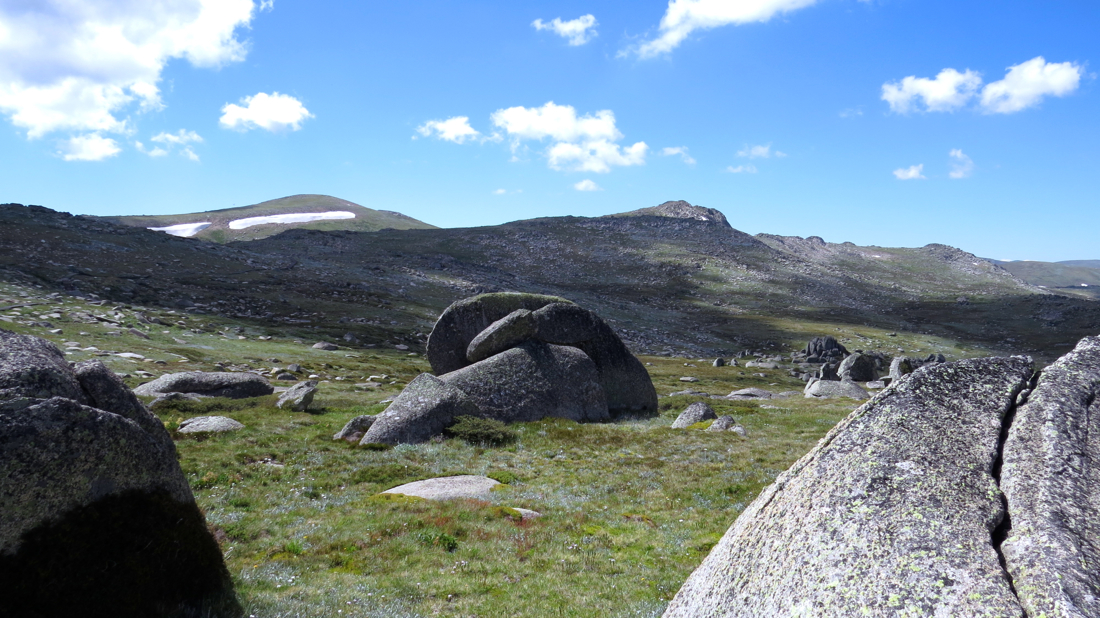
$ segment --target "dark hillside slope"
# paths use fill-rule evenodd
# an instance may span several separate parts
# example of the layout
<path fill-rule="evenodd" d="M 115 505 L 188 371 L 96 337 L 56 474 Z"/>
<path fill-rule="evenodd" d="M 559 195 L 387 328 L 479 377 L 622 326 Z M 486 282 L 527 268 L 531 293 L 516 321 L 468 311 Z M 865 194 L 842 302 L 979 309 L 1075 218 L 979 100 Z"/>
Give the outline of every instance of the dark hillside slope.
<path fill-rule="evenodd" d="M 1041 293 L 999 268 L 956 249 L 935 245 L 912 250 L 828 244 L 816 239 L 750 236 L 716 220 L 650 215 L 591 218 L 567 217 L 537 219 L 484 228 L 388 230 L 369 232 L 292 230 L 264 239 L 220 245 L 37 208 L 9 205 L 0 207 L 0 278 L 125 302 L 183 306 L 278 327 L 280 332 L 355 333 L 364 341 L 419 343 L 447 304 L 481 291 L 523 291 L 565 296 L 603 315 L 637 352 L 723 355 L 743 348 L 801 346 L 808 337 L 839 326 L 869 326 L 887 331 L 933 333 L 961 342 L 980 342 L 999 349 L 1045 355 L 1058 353 L 1084 335 L 1100 332 L 1100 304 Z"/>

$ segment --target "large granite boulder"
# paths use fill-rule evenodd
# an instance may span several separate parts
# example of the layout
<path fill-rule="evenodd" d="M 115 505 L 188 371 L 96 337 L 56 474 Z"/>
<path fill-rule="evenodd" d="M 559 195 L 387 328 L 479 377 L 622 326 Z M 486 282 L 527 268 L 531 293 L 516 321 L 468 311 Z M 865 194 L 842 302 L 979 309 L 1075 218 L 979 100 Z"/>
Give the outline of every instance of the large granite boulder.
<path fill-rule="evenodd" d="M 117 378 L 97 362 L 83 363 L 71 370 L 60 351 L 49 342 L 0 330 L 0 489 L 0 580 L 3 584 L 0 614 L 17 616 L 235 616 L 240 613 L 219 548 L 208 530 L 178 463 L 175 448 L 162 424 L 137 401 Z"/>
<path fill-rule="evenodd" d="M 455 303 L 441 315 L 428 341 L 428 357 L 436 374 L 442 375 L 484 360 L 530 341 L 574 347 L 584 352 L 595 364 L 610 414 L 614 418 L 633 416 L 647 417 L 657 415 L 657 396 L 651 380 L 643 364 L 633 355 L 611 327 L 593 312 L 556 297 L 525 294 L 486 294 Z M 499 312 L 511 307 L 517 307 L 487 322 Z M 455 349 L 462 345 L 461 356 Z"/>
<path fill-rule="evenodd" d="M 848 380 L 856 382 L 866 382 L 873 381 L 878 379 L 878 374 L 875 357 L 863 354 L 857 353 L 849 356 L 841 363 L 838 369 L 838 375 L 841 381 Z"/>
<path fill-rule="evenodd" d="M 441 376 L 442 381 L 462 391 L 480 411 L 477 416 L 508 422 L 528 422 L 550 417 L 567 419 L 582 422 L 600 422 L 610 420 L 607 404 L 595 364 L 586 354 L 575 348 L 530 341 L 472 365 Z"/>
<path fill-rule="evenodd" d="M 1032 392 L 1017 410 L 1004 446 L 1001 488 L 1005 494 L 1012 523 L 1001 549 L 1021 602 L 1029 617 L 1100 617 L 1100 336 L 1082 339 L 1075 349 L 1045 369 Z"/>
<path fill-rule="evenodd" d="M 414 378 L 383 413 L 377 415 L 366 430 L 360 444 L 377 443 L 393 444 L 425 442 L 432 437 L 440 434 L 461 415 L 479 416 L 482 412 L 470 400 L 463 391 L 426 372 Z"/>
<path fill-rule="evenodd" d="M 658 412 L 656 392 L 650 377 L 643 364 L 630 351 L 610 326 L 593 312 L 572 304 L 554 303 L 533 312 L 532 317 L 535 324 L 538 340 L 548 343 L 576 347 L 590 357 L 595 364 L 611 416 L 615 418 L 632 416 L 639 417 L 655 416 Z"/>
<path fill-rule="evenodd" d="M 491 293 L 476 296 L 455 302 L 442 313 L 427 340 L 426 355 L 434 374 L 441 375 L 468 366 L 467 351 L 472 341 L 489 326 L 518 309 L 533 311 L 551 303 L 570 303 L 561 297 L 533 294 L 511 293 Z"/>
<path fill-rule="evenodd" d="M 1017 357 L 968 360 L 928 366 L 889 388 L 838 424 L 815 448 L 786 471 L 745 510 L 677 594 L 664 614 L 666 618 L 708 617 L 911 616 L 1023 617 L 1023 610 L 1000 564 L 992 535 L 1006 514 L 993 472 L 998 457 L 1002 422 L 1032 375 L 1031 359 Z"/>
<path fill-rule="evenodd" d="M 264 376 L 243 372 L 209 372 L 193 371 L 164 375 L 150 382 L 140 385 L 132 391 L 136 394 L 143 396 L 158 396 L 170 392 L 191 393 L 212 397 L 247 398 L 268 395 L 274 393 L 274 388 Z"/>
<path fill-rule="evenodd" d="M 282 393 L 276 403 L 278 408 L 288 408 L 291 410 L 300 412 L 305 411 L 309 408 L 318 389 L 318 382 L 314 379 L 296 384 Z"/>

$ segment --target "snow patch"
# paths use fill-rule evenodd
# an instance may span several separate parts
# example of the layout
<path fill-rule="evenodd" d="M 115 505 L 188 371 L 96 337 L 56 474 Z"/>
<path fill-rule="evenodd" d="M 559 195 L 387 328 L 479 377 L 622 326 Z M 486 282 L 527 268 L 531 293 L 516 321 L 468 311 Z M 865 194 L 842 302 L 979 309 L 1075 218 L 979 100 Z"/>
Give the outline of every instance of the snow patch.
<path fill-rule="evenodd" d="M 200 222 L 198 223 L 192 223 L 180 224 L 163 227 L 151 227 L 146 229 L 154 231 L 161 231 L 174 236 L 185 237 L 189 237 L 193 236 L 202 230 L 211 225 L 211 222 Z"/>
<path fill-rule="evenodd" d="M 276 224 L 303 223 L 321 220 L 350 219 L 355 218 L 355 214 L 347 211 L 331 211 L 319 213 L 295 213 L 253 217 L 236 220 L 229 223 L 230 229 L 238 230 L 261 224 Z"/>

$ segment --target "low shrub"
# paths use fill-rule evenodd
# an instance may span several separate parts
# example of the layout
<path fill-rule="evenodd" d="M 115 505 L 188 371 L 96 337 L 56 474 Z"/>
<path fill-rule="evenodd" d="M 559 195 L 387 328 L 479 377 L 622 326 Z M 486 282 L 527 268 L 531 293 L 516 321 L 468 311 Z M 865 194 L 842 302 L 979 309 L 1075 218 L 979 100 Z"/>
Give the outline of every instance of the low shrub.
<path fill-rule="evenodd" d="M 500 421 L 469 416 L 460 416 L 455 424 L 447 429 L 447 435 L 461 439 L 472 446 L 499 446 L 515 442 L 518 437 L 518 433 L 504 423 Z"/>

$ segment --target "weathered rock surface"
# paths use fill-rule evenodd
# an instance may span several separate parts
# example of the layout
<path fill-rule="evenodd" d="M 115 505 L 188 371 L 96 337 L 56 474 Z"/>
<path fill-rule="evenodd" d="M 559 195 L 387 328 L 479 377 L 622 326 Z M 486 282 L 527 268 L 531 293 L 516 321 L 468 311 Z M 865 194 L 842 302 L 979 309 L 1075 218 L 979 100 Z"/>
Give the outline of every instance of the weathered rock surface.
<path fill-rule="evenodd" d="M 334 440 L 343 440 L 358 443 L 376 419 L 377 415 L 361 415 L 353 418 L 338 432 L 333 437 Z"/>
<path fill-rule="evenodd" d="M 722 367 L 726 366 L 726 360 L 723 358 L 719 357 L 712 361 L 712 366 L 715 367 Z"/>
<path fill-rule="evenodd" d="M 471 363 L 475 363 L 517 346 L 535 337 L 536 333 L 535 326 L 531 311 L 524 309 L 518 309 L 490 325 L 473 339 L 467 349 L 467 360 Z"/>
<path fill-rule="evenodd" d="M 991 537 L 1005 513 L 992 471 L 998 455 L 1002 420 L 1032 374 L 1030 359 L 1016 357 L 971 360 L 928 366 L 856 410 L 771 485 L 743 513 L 671 602 L 664 617 L 924 616 L 1023 617 L 1023 611 L 1000 564 Z"/>
<path fill-rule="evenodd" d="M 205 372 L 196 371 L 164 375 L 150 382 L 140 385 L 132 391 L 136 394 L 143 396 L 157 396 L 170 392 L 193 393 L 212 397 L 245 398 L 268 395 L 274 393 L 274 387 L 263 377 L 252 373 L 236 372 Z"/>
<path fill-rule="evenodd" d="M 441 434 L 445 428 L 453 424 L 455 418 L 463 415 L 480 416 L 481 412 L 462 390 L 426 373 L 415 377 L 385 411 L 378 415 L 362 437 L 361 444 L 376 443 L 396 444 L 425 442 L 433 436 Z"/>
<path fill-rule="evenodd" d="M 889 372 L 889 376 L 893 382 L 899 380 L 904 376 L 910 374 L 923 364 L 921 360 L 908 357 L 900 356 L 894 358 L 891 362 Z"/>
<path fill-rule="evenodd" d="M 338 345 L 328 342 L 319 342 L 311 346 L 315 349 L 326 351 L 334 351 L 339 349 Z"/>
<path fill-rule="evenodd" d="M 171 393 L 165 393 L 158 396 L 146 407 L 151 410 L 156 411 L 168 405 L 168 402 L 185 400 L 192 401 L 198 401 L 204 398 L 204 396 L 192 393 L 185 393 L 173 392 Z"/>
<path fill-rule="evenodd" d="M 616 418 L 629 416 L 644 417 L 654 416 L 658 413 L 656 392 L 650 377 L 643 364 L 630 351 L 610 326 L 595 313 L 570 303 L 553 303 L 534 311 L 532 315 L 539 340 L 547 343 L 572 346 L 581 350 L 595 363 L 611 417 Z"/>
<path fill-rule="evenodd" d="M 811 380 L 804 390 L 805 397 L 830 398 L 849 398 L 859 400 L 864 400 L 869 398 L 868 392 L 854 382 L 848 381 Z"/>
<path fill-rule="evenodd" d="M 727 397 L 729 399 L 770 399 L 774 397 L 774 393 L 763 389 L 755 388 L 745 388 L 730 393 Z"/>
<path fill-rule="evenodd" d="M 841 381 L 847 380 L 857 382 L 866 382 L 873 381 L 878 379 L 878 373 L 875 358 L 864 354 L 855 353 L 849 356 L 841 363 L 838 369 L 838 375 Z"/>
<path fill-rule="evenodd" d="M 507 422 L 528 422 L 550 417 L 561 418 L 582 422 L 598 422 L 610 420 L 606 401 L 595 365 L 587 355 L 576 348 L 530 341 L 520 346 L 495 355 L 478 363 L 441 376 L 440 380 L 462 391 L 481 412 L 475 415 Z"/>
<path fill-rule="evenodd" d="M 705 430 L 709 432 L 716 432 L 733 431 L 738 426 L 735 420 L 732 416 L 720 416 Z M 743 433 L 743 428 L 740 432 Z"/>
<path fill-rule="evenodd" d="M 701 402 L 696 402 L 689 405 L 684 411 L 680 413 L 671 426 L 674 429 L 681 429 L 706 420 L 717 419 L 717 415 L 711 407 L 705 403 Z"/>
<path fill-rule="evenodd" d="M 474 338 L 496 321 L 519 309 L 533 311 L 551 303 L 567 303 L 571 301 L 558 297 L 533 294 L 509 293 L 489 293 L 457 301 L 449 306 L 440 316 L 426 344 L 426 355 L 434 374 L 440 375 L 460 369 L 470 364 L 467 358 L 467 351 Z"/>
<path fill-rule="evenodd" d="M 229 432 L 243 429 L 245 426 L 237 421 L 223 416 L 200 416 L 182 421 L 179 426 L 178 432 L 184 434 L 217 433 Z"/>
<path fill-rule="evenodd" d="M 307 380 L 307 381 L 296 384 L 281 394 L 276 404 L 278 408 L 288 408 L 294 411 L 305 411 L 309 408 L 318 389 L 318 382 L 315 380 Z"/>
<path fill-rule="evenodd" d="M 0 601 L 0 614 L 46 616 L 237 616 L 239 611 L 220 551 L 208 530 L 177 461 L 175 447 L 164 428 L 100 362 L 87 362 L 71 370 L 55 346 L 43 340 L 0 331 L 0 486 L 0 578 L 4 592 Z"/>
<path fill-rule="evenodd" d="M 1022 605 L 1030 617 L 1100 618 L 1100 336 L 1082 340 L 1074 350 L 1043 370 L 1035 388 L 1016 412 L 1004 447 L 1001 489 L 1006 495 L 1012 526 L 1001 549 Z"/>
<path fill-rule="evenodd" d="M 388 494 L 399 494 L 417 497 L 429 500 L 446 500 L 466 498 L 471 499 L 488 499 L 494 487 L 501 484 L 497 481 L 483 476 L 467 475 L 457 476 L 436 478 L 413 482 L 389 489 L 381 493 Z"/>

